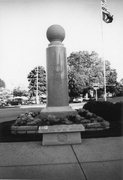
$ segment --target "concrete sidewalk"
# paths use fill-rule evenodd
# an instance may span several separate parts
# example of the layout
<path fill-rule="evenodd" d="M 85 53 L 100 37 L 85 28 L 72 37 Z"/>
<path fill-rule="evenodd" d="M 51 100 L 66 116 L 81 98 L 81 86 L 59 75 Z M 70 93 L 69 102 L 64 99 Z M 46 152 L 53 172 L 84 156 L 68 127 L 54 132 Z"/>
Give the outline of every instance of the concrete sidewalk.
<path fill-rule="evenodd" d="M 83 139 L 82 144 L 75 145 L 53 146 L 42 146 L 40 141 L 36 142 L 0 143 L 0 179 L 27 179 L 56 180 L 69 180 L 67 179 L 74 180 L 123 180 L 123 137 L 110 137 L 107 138 Z"/>

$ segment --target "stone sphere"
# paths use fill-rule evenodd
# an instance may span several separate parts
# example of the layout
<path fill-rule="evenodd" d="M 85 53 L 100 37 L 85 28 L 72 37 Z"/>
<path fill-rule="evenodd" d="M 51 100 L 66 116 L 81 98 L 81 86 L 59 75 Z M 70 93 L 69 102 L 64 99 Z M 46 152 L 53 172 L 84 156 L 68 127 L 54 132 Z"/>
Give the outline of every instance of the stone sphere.
<path fill-rule="evenodd" d="M 58 41 L 62 42 L 64 40 L 65 36 L 65 31 L 63 27 L 59 25 L 58 25 L 54 24 L 56 25 L 51 25 L 47 30 L 46 36 L 47 34 L 47 38 L 50 42 L 54 41 Z"/>

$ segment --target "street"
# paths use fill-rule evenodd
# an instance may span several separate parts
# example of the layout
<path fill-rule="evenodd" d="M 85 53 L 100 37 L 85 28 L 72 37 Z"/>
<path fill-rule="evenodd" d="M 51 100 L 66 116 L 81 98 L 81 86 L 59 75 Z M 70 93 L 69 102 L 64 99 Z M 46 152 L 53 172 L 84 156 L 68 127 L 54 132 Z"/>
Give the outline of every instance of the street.
<path fill-rule="evenodd" d="M 6 108 L 0 109 L 0 122 L 10 121 L 16 119 L 18 115 L 22 114 L 20 113 L 25 113 L 31 111 L 36 111 L 36 112 L 41 110 L 41 109 L 46 107 L 46 104 L 41 104 L 39 105 L 25 105 L 13 107 Z M 85 103 L 85 102 L 83 103 L 71 103 L 70 105 L 73 109 L 77 109 L 82 108 Z"/>

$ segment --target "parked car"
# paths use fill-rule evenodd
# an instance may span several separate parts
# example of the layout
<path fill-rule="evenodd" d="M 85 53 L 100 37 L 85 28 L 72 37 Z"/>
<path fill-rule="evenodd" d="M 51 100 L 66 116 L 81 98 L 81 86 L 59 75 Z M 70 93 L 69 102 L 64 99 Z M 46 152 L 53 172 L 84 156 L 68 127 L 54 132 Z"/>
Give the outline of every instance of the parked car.
<path fill-rule="evenodd" d="M 26 101 L 28 105 L 29 104 L 36 104 L 36 100 L 34 99 L 30 99 Z"/>
<path fill-rule="evenodd" d="M 6 105 L 6 101 L 5 103 L 3 100 L 0 100 L 0 108 L 3 107 L 7 106 Z"/>
<path fill-rule="evenodd" d="M 22 99 L 11 99 L 13 100 L 8 100 L 7 103 L 9 105 L 21 105 L 22 103 Z"/>
<path fill-rule="evenodd" d="M 82 97 L 76 97 L 78 98 L 74 98 L 73 101 L 75 103 L 80 103 L 84 100 L 83 99 Z"/>
<path fill-rule="evenodd" d="M 7 101 L 7 105 L 20 105 L 27 104 L 27 100 L 22 99 L 24 98 L 18 97 L 16 99 L 16 97 L 12 99 L 10 99 Z"/>

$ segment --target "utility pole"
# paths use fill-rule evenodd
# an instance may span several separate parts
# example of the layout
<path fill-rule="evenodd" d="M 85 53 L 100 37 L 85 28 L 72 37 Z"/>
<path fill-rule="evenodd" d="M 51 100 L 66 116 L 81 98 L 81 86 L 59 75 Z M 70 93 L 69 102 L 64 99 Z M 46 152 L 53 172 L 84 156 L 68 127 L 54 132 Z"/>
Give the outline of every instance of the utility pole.
<path fill-rule="evenodd" d="M 39 100 L 38 89 L 38 65 L 37 67 L 37 77 L 36 78 L 37 82 L 36 85 L 37 83 L 36 90 L 36 103 L 39 104 Z"/>

